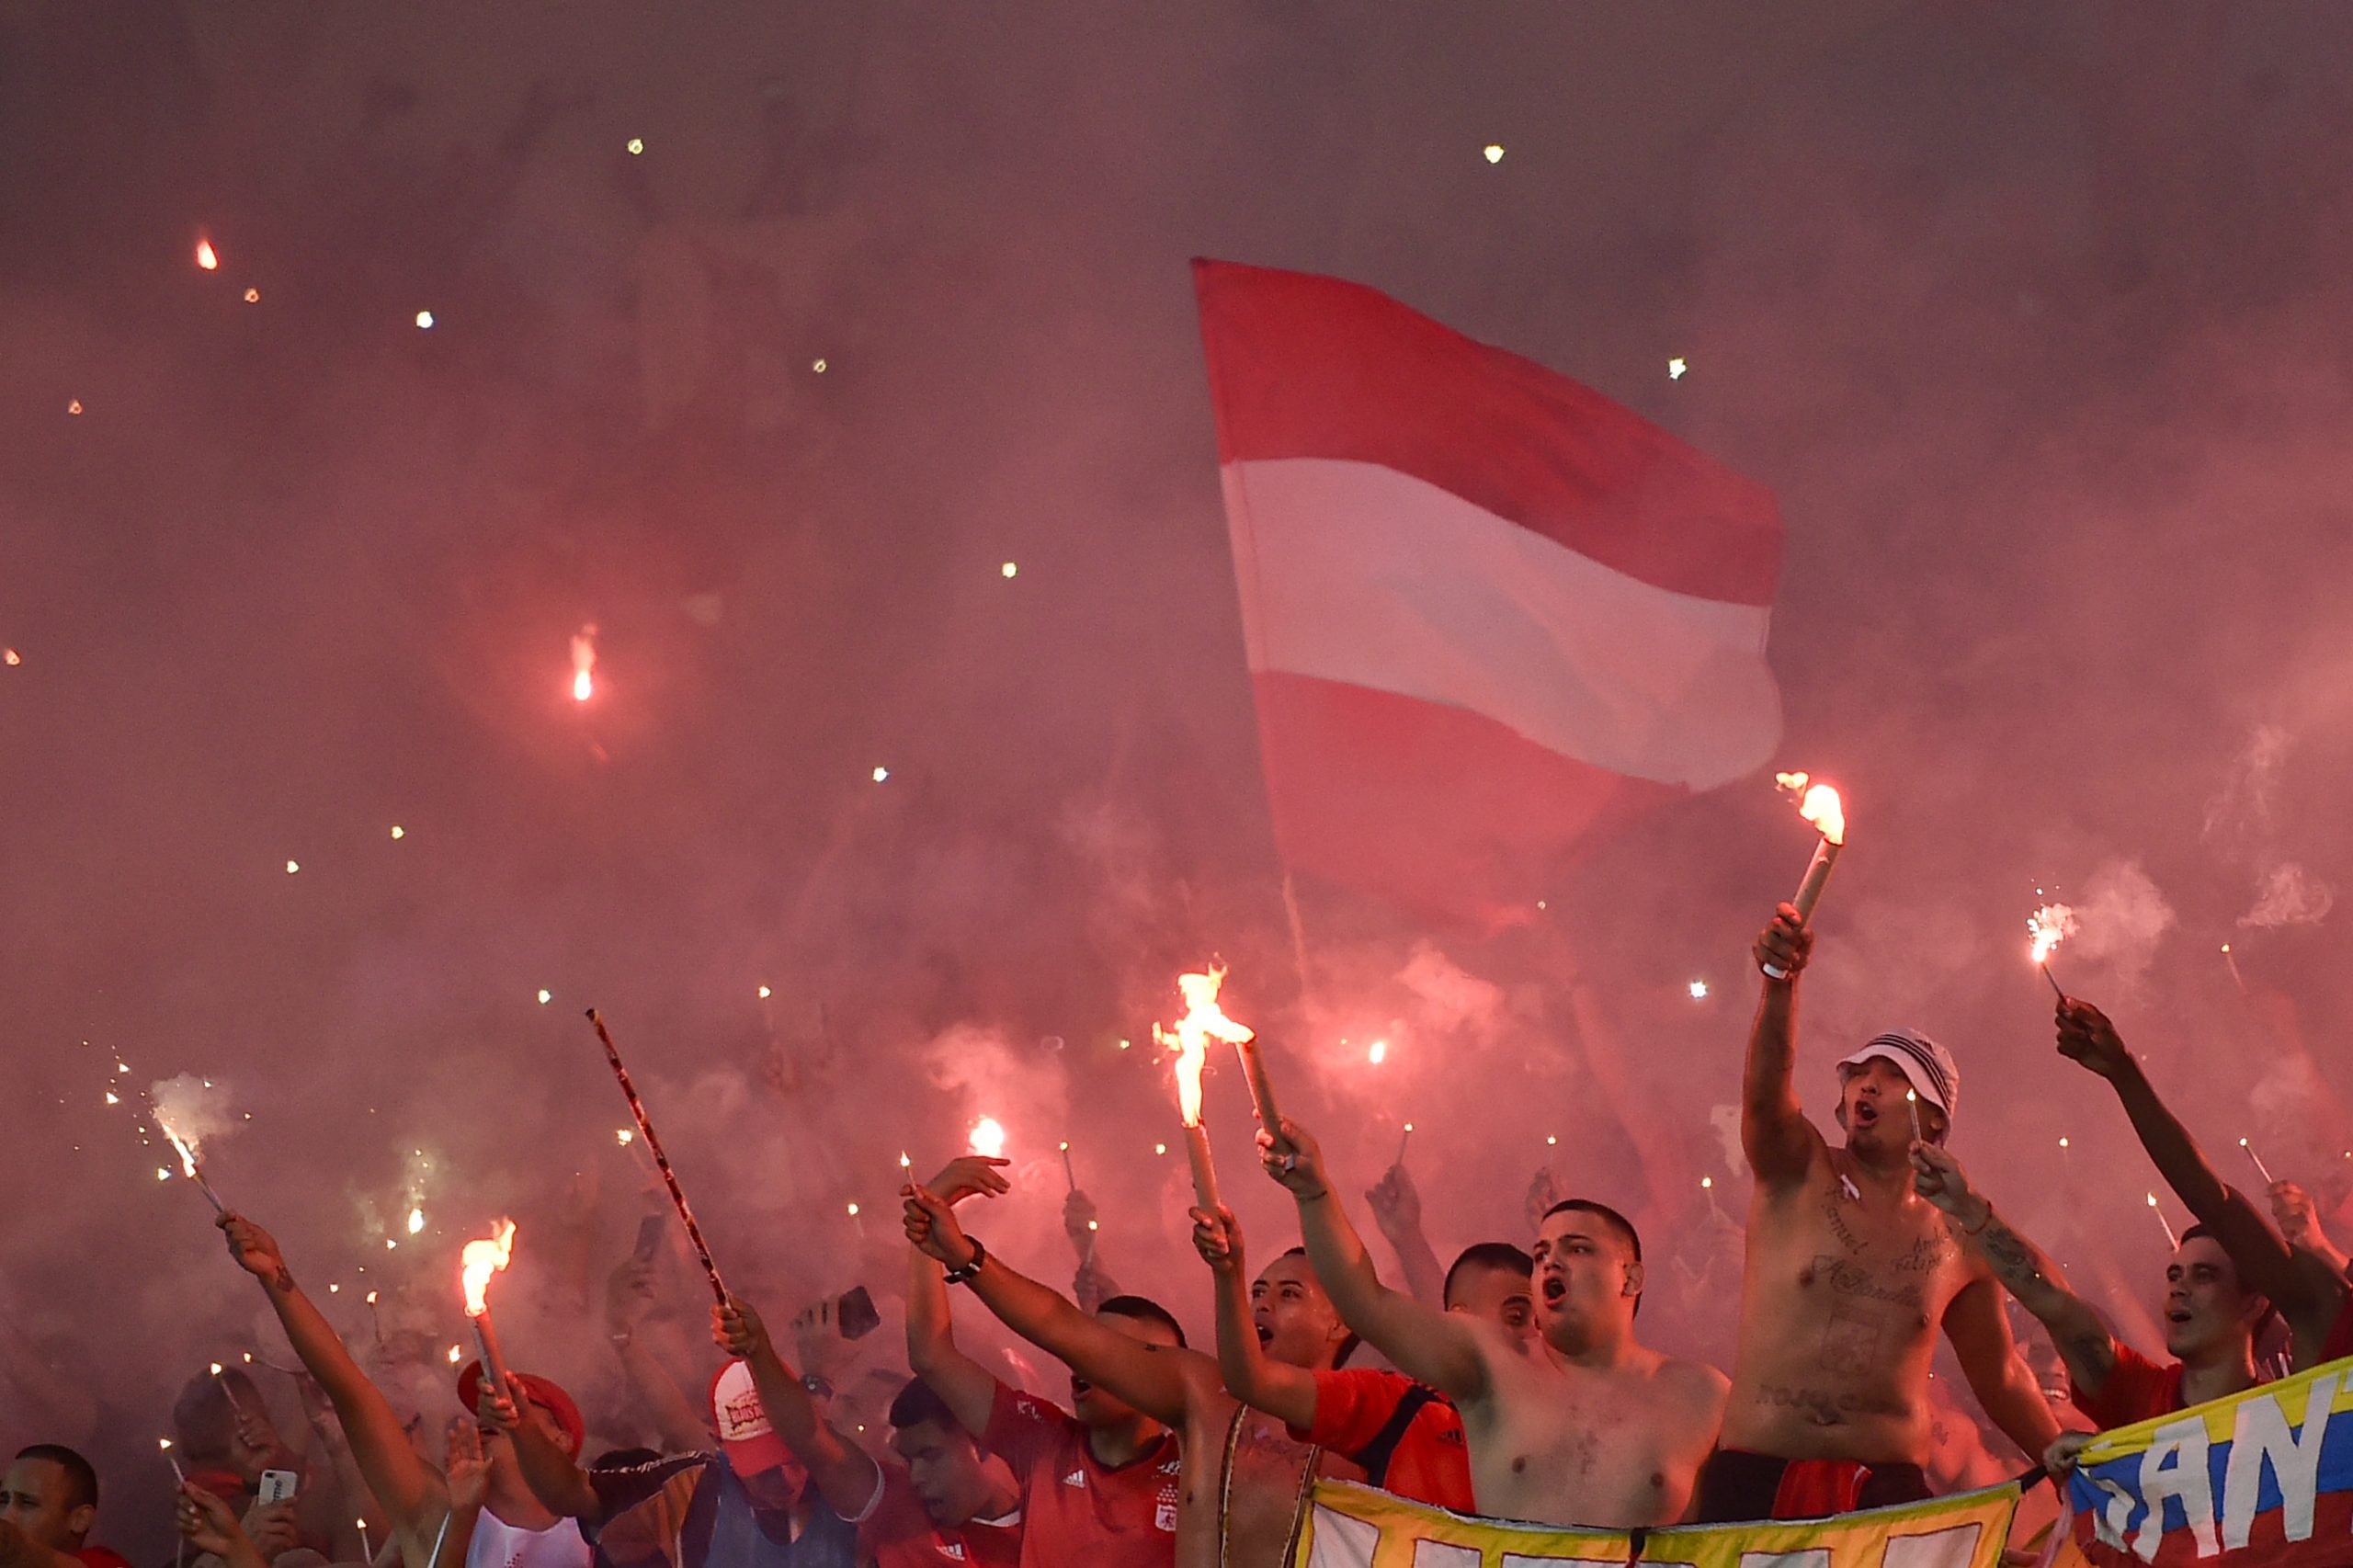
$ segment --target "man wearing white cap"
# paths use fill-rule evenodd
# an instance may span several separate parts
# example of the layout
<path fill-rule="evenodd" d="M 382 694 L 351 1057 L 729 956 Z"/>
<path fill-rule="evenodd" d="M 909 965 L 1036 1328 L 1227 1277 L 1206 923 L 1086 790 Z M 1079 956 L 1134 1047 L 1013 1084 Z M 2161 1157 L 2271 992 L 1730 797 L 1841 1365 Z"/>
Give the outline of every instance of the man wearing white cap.
<path fill-rule="evenodd" d="M 1910 1153 L 1915 1140 L 1942 1145 L 1958 1102 L 1959 1071 L 1944 1048 L 1912 1029 L 1880 1034 L 1839 1062 L 1841 1147 L 1833 1147 L 1804 1114 L 1793 1085 L 1798 980 L 1814 938 L 1793 906 L 1783 903 L 1756 946 L 1766 976 L 1745 1061 L 1742 1134 L 1754 1177 L 1737 1351 L 1719 1448 L 1700 1471 L 1696 1509 L 1701 1521 L 1809 1517 L 1928 1496 L 1923 1467 L 1932 1449 L 1927 1379 L 1940 1325 L 1985 1414 L 2028 1455 L 2040 1456 L 2059 1427 L 2024 1362 L 2015 1356 L 1998 1285 L 1983 1260 L 1958 1244 L 1944 1215 L 1914 1191 Z"/>

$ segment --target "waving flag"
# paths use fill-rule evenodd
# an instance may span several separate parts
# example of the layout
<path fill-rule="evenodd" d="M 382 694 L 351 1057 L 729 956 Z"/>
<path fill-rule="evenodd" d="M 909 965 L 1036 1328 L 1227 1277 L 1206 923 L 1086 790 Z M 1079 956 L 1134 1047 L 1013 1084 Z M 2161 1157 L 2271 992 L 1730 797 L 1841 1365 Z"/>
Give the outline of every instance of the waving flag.
<path fill-rule="evenodd" d="M 1328 278 L 1198 260 L 1194 267 L 1267 787 L 1279 844 L 1289 864 L 1427 914 L 1493 926 L 1527 917 L 1565 854 L 1595 830 L 1666 801 L 1742 777 L 1766 762 L 1779 735 L 1779 697 L 1764 653 L 1781 545 L 1771 494 L 1600 394 L 1524 358 L 1472 341 L 1363 286 Z"/>
<path fill-rule="evenodd" d="M 2076 1544 L 2085 1562 L 2108 1567 L 2209 1563 L 2223 1568 L 2337 1568 L 2353 1562 L 2353 1360 L 2341 1360 L 2155 1420 L 2102 1434 L 2083 1450 L 2070 1485 Z"/>
<path fill-rule="evenodd" d="M 1529 1568 L 1552 1563 L 1584 1568 L 1999 1568 L 2020 1491 L 2017 1483 L 1932 1500 L 1810 1521 L 1675 1527 L 1639 1533 L 1515 1523 L 1461 1516 L 1349 1483 L 1317 1482 L 1294 1562 L 1301 1568 Z"/>

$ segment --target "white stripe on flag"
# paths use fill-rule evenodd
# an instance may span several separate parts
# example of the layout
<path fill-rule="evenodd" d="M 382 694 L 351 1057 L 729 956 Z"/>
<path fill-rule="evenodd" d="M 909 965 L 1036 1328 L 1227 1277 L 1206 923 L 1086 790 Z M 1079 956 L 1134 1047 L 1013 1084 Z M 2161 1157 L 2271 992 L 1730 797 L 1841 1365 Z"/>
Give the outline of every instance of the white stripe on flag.
<path fill-rule="evenodd" d="M 1420 479 L 1373 463 L 1325 459 L 1277 459 L 1226 464 L 1222 472 L 1240 575 L 1249 666 L 1343 682 L 1471 710 L 1499 722 L 1539 745 L 1617 774 L 1702 790 L 1743 776 L 1767 762 L 1779 737 L 1779 694 L 1764 655 L 1770 611 L 1665 590 L 1612 570 Z"/>

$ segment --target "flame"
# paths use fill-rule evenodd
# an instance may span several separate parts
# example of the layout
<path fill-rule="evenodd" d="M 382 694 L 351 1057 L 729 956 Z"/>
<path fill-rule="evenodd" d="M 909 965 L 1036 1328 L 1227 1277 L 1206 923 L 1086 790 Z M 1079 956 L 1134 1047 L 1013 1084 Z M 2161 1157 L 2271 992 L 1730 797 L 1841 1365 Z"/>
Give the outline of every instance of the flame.
<path fill-rule="evenodd" d="M 992 1158 L 1002 1157 L 1006 1146 L 1006 1133 L 1001 1123 L 992 1117 L 983 1116 L 973 1123 L 969 1137 L 969 1146 L 972 1153 Z"/>
<path fill-rule="evenodd" d="M 461 1251 L 461 1281 L 467 1315 L 479 1317 L 486 1311 L 486 1291 L 491 1275 L 508 1267 L 516 1227 L 510 1218 L 497 1221 L 492 1238 L 469 1241 Z"/>
<path fill-rule="evenodd" d="M 2031 961 L 2038 964 L 2045 962 L 2052 949 L 2076 931 L 2078 923 L 2071 907 L 2062 903 L 2051 903 L 2040 908 L 2028 917 L 2027 927 L 2030 936 L 2029 954 Z"/>
<path fill-rule="evenodd" d="M 192 1179 L 196 1175 L 198 1164 L 196 1141 L 185 1139 L 158 1113 L 156 1117 L 157 1125 L 178 1155 L 183 1175 Z"/>
<path fill-rule="evenodd" d="M 593 624 L 585 626 L 571 638 L 571 656 L 574 671 L 573 695 L 575 701 L 586 702 L 594 693 L 592 671 L 596 662 L 595 637 L 597 631 Z"/>
<path fill-rule="evenodd" d="M 407 1217 L 406 1223 L 407 1233 L 412 1235 L 421 1233 L 425 1224 L 425 1219 L 420 1208 L 413 1207 Z"/>
<path fill-rule="evenodd" d="M 1833 846 L 1844 846 L 1844 825 L 1842 801 L 1836 788 L 1826 783 L 1813 782 L 1805 772 L 1776 774 L 1776 786 L 1784 791 L 1800 794 L 1800 815 L 1816 827 L 1826 841 Z"/>
<path fill-rule="evenodd" d="M 210 271 L 217 269 L 219 264 L 216 252 L 209 238 L 200 236 L 195 249 L 195 263 L 200 269 Z"/>
<path fill-rule="evenodd" d="M 1199 1126 L 1201 1105 L 1200 1075 L 1205 1064 L 1207 1041 L 1211 1039 L 1239 1045 L 1255 1038 L 1255 1031 L 1227 1017 L 1216 1001 L 1227 971 L 1223 965 L 1212 965 L 1207 972 L 1180 974 L 1176 983 L 1188 1009 L 1172 1032 L 1154 1024 L 1155 1042 L 1177 1049 L 1178 1055 L 1175 1067 L 1182 1121 L 1188 1127 Z"/>
<path fill-rule="evenodd" d="M 624 1128 L 616 1130 L 617 1146 L 627 1147 L 633 1142 L 634 1132 L 630 1129 Z"/>
<path fill-rule="evenodd" d="M 1380 1065 L 1384 1062 L 1387 1051 L 1387 1044 L 1385 1040 L 1375 1040 L 1369 1049 L 1368 1057 L 1370 1065 Z"/>
<path fill-rule="evenodd" d="M 461 1349 L 460 1346 L 452 1344 L 448 1354 L 448 1358 L 450 1365 L 454 1366 L 459 1364 L 461 1358 Z"/>

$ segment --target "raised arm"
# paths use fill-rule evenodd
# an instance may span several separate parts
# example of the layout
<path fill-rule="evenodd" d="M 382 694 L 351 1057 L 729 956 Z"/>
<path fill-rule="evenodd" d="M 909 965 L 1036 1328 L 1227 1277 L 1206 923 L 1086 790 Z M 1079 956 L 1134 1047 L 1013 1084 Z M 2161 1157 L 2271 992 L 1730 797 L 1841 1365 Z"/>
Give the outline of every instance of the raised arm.
<path fill-rule="evenodd" d="M 824 1502 L 842 1518 L 860 1519 L 874 1503 L 882 1478 L 878 1464 L 824 1419 L 806 1387 L 779 1357 L 756 1311 L 732 1294 L 725 1304 L 712 1307 L 713 1338 L 722 1349 L 744 1359 L 750 1369 L 762 1407 L 779 1437 L 809 1472 Z"/>
<path fill-rule="evenodd" d="M 1285 1116 L 1278 1134 L 1262 1130 L 1258 1136 L 1262 1164 L 1269 1176 L 1291 1193 L 1298 1205 L 1303 1240 L 1313 1267 L 1345 1324 L 1403 1371 L 1461 1402 L 1477 1398 L 1488 1390 L 1488 1370 L 1483 1345 L 1470 1319 L 1427 1305 L 1381 1284 L 1367 1250 L 1334 1192 L 1319 1144 L 1302 1127 Z"/>
<path fill-rule="evenodd" d="M 1995 1212 L 1989 1200 L 1973 1189 L 1962 1166 L 1949 1152 L 1934 1144 L 1915 1141 L 1912 1152 L 1915 1191 L 1952 1219 L 1967 1247 L 1989 1267 L 1995 1279 L 2046 1327 L 2078 1390 L 2096 1399 L 2118 1362 L 2115 1340 L 2092 1309 L 2067 1283 L 2058 1265 Z"/>
<path fill-rule="evenodd" d="M 1997 1287 L 1991 1277 L 1981 1276 L 1962 1288 L 1946 1307 L 1943 1328 L 1983 1412 L 2027 1456 L 2039 1460 L 2061 1428 L 2025 1360 L 2016 1353 Z"/>
<path fill-rule="evenodd" d="M 908 1188 L 903 1213 L 908 1235 L 924 1253 L 952 1269 L 968 1270 L 965 1282 L 998 1318 L 1024 1338 L 1057 1356 L 1076 1372 L 1155 1420 L 1173 1425 L 1182 1422 L 1192 1392 L 1216 1388 L 1216 1362 L 1196 1351 L 1145 1343 L 1084 1313 L 1067 1298 L 1022 1274 L 974 1244 L 961 1229 L 950 1205 L 926 1187 Z"/>
<path fill-rule="evenodd" d="M 1317 1391 L 1313 1372 L 1269 1359 L 1260 1344 L 1251 1306 L 1241 1233 L 1231 1210 L 1222 1207 L 1213 1212 L 1198 1208 L 1191 1210 L 1194 1245 L 1212 1273 L 1219 1367 L 1227 1391 L 1243 1403 L 1282 1420 L 1287 1426 L 1303 1430 L 1313 1425 Z"/>
<path fill-rule="evenodd" d="M 654 1264 L 632 1256 L 625 1258 L 607 1278 L 605 1317 L 607 1334 L 632 1392 L 651 1420 L 661 1444 L 671 1452 L 690 1452 L 707 1449 L 713 1439 L 708 1418 L 680 1387 L 649 1340 L 644 1322 L 653 1301 Z"/>
<path fill-rule="evenodd" d="M 989 1369 L 961 1350 L 955 1342 L 951 1309 L 940 1263 L 911 1245 L 905 1324 L 910 1369 L 946 1403 L 961 1426 L 975 1438 L 985 1437 L 994 1409 L 998 1381 Z"/>
<path fill-rule="evenodd" d="M 1823 1139 L 1804 1115 L 1794 1085 L 1798 977 L 1809 960 L 1814 937 L 1793 905 L 1784 903 L 1758 939 L 1754 953 L 1762 971 L 1768 966 L 1780 974 L 1764 973 L 1744 1069 L 1742 1129 L 1743 1149 L 1760 1186 L 1784 1189 L 1803 1180 Z"/>
<path fill-rule="evenodd" d="M 1421 1199 L 1415 1185 L 1402 1161 L 1392 1165 L 1365 1196 L 1380 1230 L 1392 1247 L 1409 1294 L 1427 1306 L 1443 1308 L 1443 1271 L 1423 1229 Z"/>
<path fill-rule="evenodd" d="M 219 1219 L 233 1260 L 259 1281 L 297 1356 L 331 1401 L 364 1481 L 397 1527 L 413 1533 L 443 1517 L 448 1489 L 411 1445 L 404 1428 L 390 1403 L 363 1373 L 330 1324 L 297 1285 L 272 1236 L 238 1214 L 227 1214 Z"/>
<path fill-rule="evenodd" d="M 2295 1181 L 2274 1181 L 2268 1191 L 2272 1215 L 2282 1237 L 2291 1246 L 2311 1254 L 2333 1274 L 2345 1277 L 2353 1260 L 2328 1237 L 2311 1195 Z"/>
<path fill-rule="evenodd" d="M 2252 1202 L 2221 1179 L 2184 1125 L 2161 1100 L 2142 1066 L 2107 1017 L 2092 1005 L 2065 997 L 2057 1006 L 2058 1051 L 2111 1084 L 2144 1148 L 2163 1177 L 2197 1219 L 2211 1230 L 2249 1288 L 2266 1296 L 2297 1331 L 2301 1351 L 2315 1349 L 2346 1298 L 2347 1283 L 2316 1259 L 2301 1260 Z"/>

